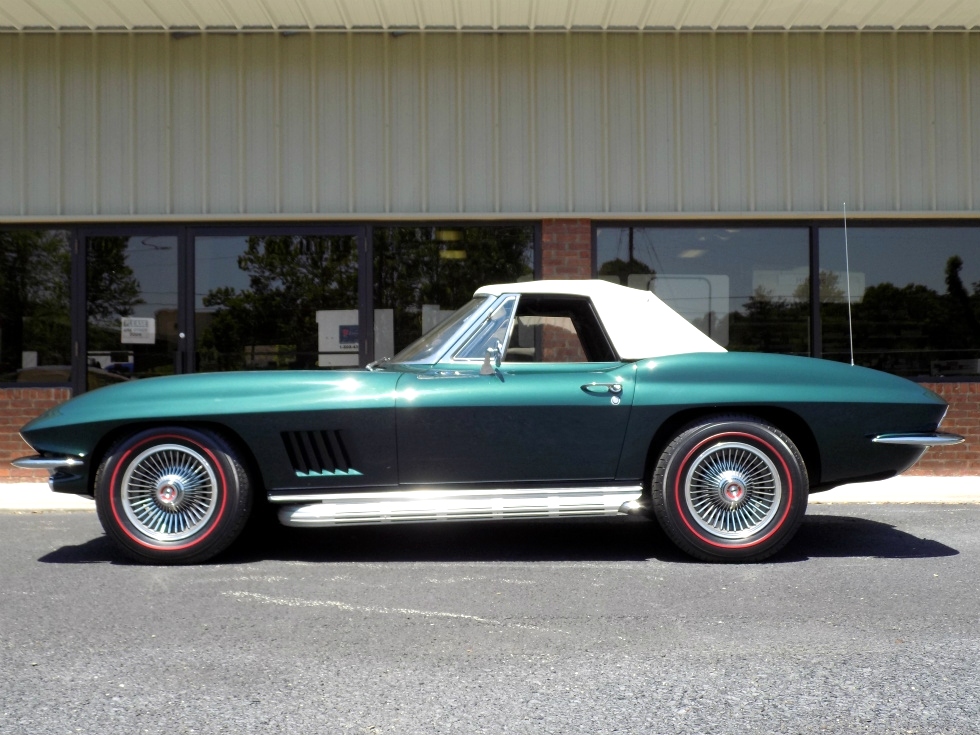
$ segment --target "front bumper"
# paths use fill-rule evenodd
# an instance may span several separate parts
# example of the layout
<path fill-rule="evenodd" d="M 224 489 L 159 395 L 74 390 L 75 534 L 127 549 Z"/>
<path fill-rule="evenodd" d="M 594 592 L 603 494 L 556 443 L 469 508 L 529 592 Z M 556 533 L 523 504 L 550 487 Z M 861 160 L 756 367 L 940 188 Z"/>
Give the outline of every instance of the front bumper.
<path fill-rule="evenodd" d="M 50 489 L 57 492 L 70 492 L 75 493 L 79 491 L 73 488 L 84 475 L 85 463 L 84 459 L 74 456 L 37 456 L 19 458 L 11 461 L 12 465 L 21 469 L 36 470 L 45 470 L 49 472 L 48 484 Z"/>

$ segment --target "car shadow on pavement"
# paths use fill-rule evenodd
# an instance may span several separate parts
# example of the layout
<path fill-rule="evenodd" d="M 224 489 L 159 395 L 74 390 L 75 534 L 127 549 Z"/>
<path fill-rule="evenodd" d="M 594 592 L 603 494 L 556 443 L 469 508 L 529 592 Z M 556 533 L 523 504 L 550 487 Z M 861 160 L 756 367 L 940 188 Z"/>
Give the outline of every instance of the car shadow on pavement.
<path fill-rule="evenodd" d="M 653 521 L 640 518 L 585 519 L 512 521 L 349 527 L 326 529 L 290 529 L 270 524 L 253 531 L 211 562 L 218 565 L 261 562 L 265 560 L 342 563 L 355 562 L 595 561 L 600 562 L 656 560 L 671 563 L 699 563 L 677 550 Z M 819 515 L 806 517 L 793 541 L 766 563 L 798 563 L 814 558 L 868 557 L 901 559 L 955 556 L 959 551 L 937 541 L 920 538 L 883 522 L 845 516 Z M 104 535 L 79 545 L 62 547 L 40 558 L 41 562 L 61 564 L 100 563 L 131 564 Z"/>

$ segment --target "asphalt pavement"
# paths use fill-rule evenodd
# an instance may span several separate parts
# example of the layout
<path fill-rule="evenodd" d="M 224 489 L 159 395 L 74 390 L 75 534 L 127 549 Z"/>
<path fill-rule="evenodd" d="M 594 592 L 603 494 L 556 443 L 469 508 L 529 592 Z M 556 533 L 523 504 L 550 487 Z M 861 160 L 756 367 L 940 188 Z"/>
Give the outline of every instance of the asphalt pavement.
<path fill-rule="evenodd" d="M 5 735 L 43 735 L 79 732 L 188 734 L 261 733 L 464 735 L 773 735 L 976 735 L 980 730 L 980 504 L 815 504 L 788 548 L 762 564 L 712 565 L 686 558 L 647 520 L 626 518 L 295 529 L 258 536 L 207 564 L 175 568 L 140 566 L 125 560 L 88 512 L 0 513 L 0 731 Z"/>
<path fill-rule="evenodd" d="M 866 503 L 932 503 L 947 504 L 980 503 L 980 476 L 950 477 L 922 476 L 900 476 L 884 481 L 844 485 L 829 491 L 811 495 L 809 504 Z M 51 492 L 45 483 L 0 483 L 0 511 L 29 512 L 76 510 L 81 511 L 94 511 L 94 501 L 82 497 Z"/>

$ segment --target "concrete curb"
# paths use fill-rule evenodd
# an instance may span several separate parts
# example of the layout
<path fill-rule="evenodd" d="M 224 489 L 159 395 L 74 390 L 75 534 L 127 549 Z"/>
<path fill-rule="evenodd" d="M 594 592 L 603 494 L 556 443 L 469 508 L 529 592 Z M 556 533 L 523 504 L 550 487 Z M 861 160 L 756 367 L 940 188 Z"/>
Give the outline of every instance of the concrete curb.
<path fill-rule="evenodd" d="M 812 495 L 808 501 L 812 504 L 871 503 L 980 504 L 980 477 L 972 476 L 962 477 L 901 476 L 884 481 L 845 485 L 826 492 Z M 45 483 L 0 483 L 0 512 L 87 511 L 94 511 L 95 505 L 91 499 L 51 492 Z"/>

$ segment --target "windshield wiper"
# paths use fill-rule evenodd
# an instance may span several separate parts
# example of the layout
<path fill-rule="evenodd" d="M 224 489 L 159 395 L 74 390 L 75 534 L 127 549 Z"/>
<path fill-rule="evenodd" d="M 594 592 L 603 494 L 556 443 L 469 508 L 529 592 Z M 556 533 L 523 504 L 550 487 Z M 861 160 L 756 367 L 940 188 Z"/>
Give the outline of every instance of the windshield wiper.
<path fill-rule="evenodd" d="M 383 357 L 378 360 L 373 361 L 366 366 L 367 371 L 373 371 L 379 369 L 381 369 L 381 365 L 390 361 L 391 357 Z"/>

